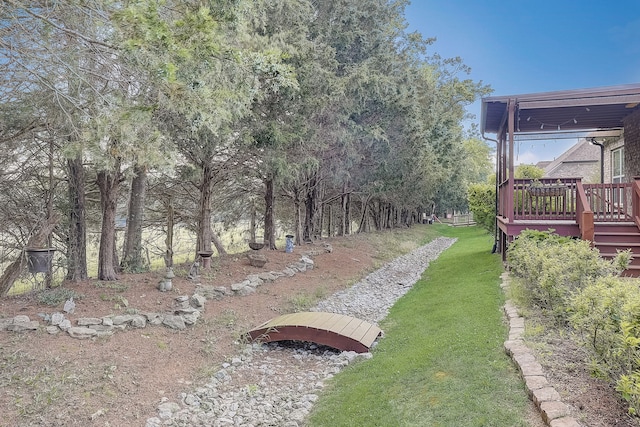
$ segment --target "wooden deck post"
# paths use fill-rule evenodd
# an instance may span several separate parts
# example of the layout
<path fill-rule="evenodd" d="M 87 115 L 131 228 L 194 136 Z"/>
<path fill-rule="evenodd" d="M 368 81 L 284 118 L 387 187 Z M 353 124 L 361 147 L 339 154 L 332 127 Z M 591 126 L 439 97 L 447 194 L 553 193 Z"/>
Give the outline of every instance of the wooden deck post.
<path fill-rule="evenodd" d="M 581 239 L 590 241 L 593 247 L 595 233 L 594 214 L 590 207 L 582 181 L 579 179 L 576 183 L 576 217 L 580 230 L 580 235 Z"/>
<path fill-rule="evenodd" d="M 513 219 L 514 213 L 514 176 L 515 172 L 514 163 L 514 143 L 515 121 L 515 115 L 516 103 L 515 99 L 509 99 L 508 104 L 508 142 L 509 168 L 506 207 L 505 214 L 509 219 Z"/>
<path fill-rule="evenodd" d="M 632 186 L 631 198 L 632 206 L 632 212 L 633 220 L 637 227 L 640 228 L 640 177 L 635 176 Z"/>
<path fill-rule="evenodd" d="M 592 211 L 582 211 L 582 223 L 584 228 L 581 231 L 581 238 L 584 240 L 589 240 L 593 246 L 594 240 L 595 227 L 594 222 L 594 216 Z"/>

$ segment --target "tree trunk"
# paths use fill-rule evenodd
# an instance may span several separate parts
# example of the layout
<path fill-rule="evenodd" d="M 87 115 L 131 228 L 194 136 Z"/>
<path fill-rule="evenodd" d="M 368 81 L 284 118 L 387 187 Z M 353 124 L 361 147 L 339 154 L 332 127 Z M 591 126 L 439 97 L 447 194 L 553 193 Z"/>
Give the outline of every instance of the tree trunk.
<path fill-rule="evenodd" d="M 265 229 L 265 243 L 268 242 L 268 246 L 267 249 L 276 250 L 275 239 L 275 231 L 274 208 L 275 203 L 274 188 L 274 181 L 272 177 L 270 177 L 265 180 Z"/>
<path fill-rule="evenodd" d="M 106 171 L 100 171 L 97 175 L 97 181 L 100 191 L 101 197 L 102 221 L 99 250 L 98 269 L 98 279 L 106 281 L 118 280 L 117 273 L 117 261 L 115 258 L 115 223 L 117 208 L 117 198 L 120 181 L 119 178 L 119 162 L 118 162 L 114 172 Z"/>
<path fill-rule="evenodd" d="M 255 204 L 252 200 L 252 202 L 250 208 L 251 209 L 250 216 L 250 236 L 249 241 L 252 242 L 256 242 L 256 224 L 257 216 Z"/>
<path fill-rule="evenodd" d="M 294 223 L 295 231 L 294 229 L 295 240 L 295 244 L 300 245 L 303 240 L 302 232 L 301 215 L 301 203 L 299 195 L 300 191 L 298 187 L 294 187 Z"/>
<path fill-rule="evenodd" d="M 317 233 L 317 238 L 322 239 L 325 223 L 325 210 L 326 212 L 324 200 L 325 196 L 325 186 L 323 185 L 321 189 L 317 195 L 317 203 L 316 207 L 317 211 L 317 223 L 316 227 Z"/>
<path fill-rule="evenodd" d="M 0 296 L 5 296 L 19 277 L 27 263 L 26 260 L 24 250 L 22 250 L 19 257 L 7 267 L 0 278 Z M 35 233 L 29 237 L 26 247 L 44 247 L 50 236 L 58 221 L 58 217 L 53 217 L 48 219 L 46 223 Z"/>
<path fill-rule="evenodd" d="M 3 274 L 0 278 L 0 296 L 2 297 L 6 296 L 11 288 L 22 272 L 27 263 L 25 257 L 24 250 L 20 252 L 19 258 L 15 260 L 4 270 Z"/>
<path fill-rule="evenodd" d="M 168 268 L 173 267 L 173 232 L 174 228 L 175 214 L 173 205 L 173 201 L 170 197 L 167 207 L 167 229 L 165 242 L 166 250 L 164 259 L 165 261 L 165 266 Z"/>
<path fill-rule="evenodd" d="M 212 252 L 212 236 L 213 234 L 211 226 L 211 203 L 212 193 L 213 171 L 210 165 L 204 165 L 203 170 L 202 179 L 200 187 L 200 199 L 198 216 L 197 221 L 197 229 L 198 227 L 197 238 L 196 253 L 201 251 L 208 252 Z"/>
<path fill-rule="evenodd" d="M 146 167 L 137 164 L 134 168 L 134 176 L 131 183 L 131 190 L 128 208 L 127 227 L 125 239 L 124 252 L 121 265 L 124 271 L 131 272 L 138 272 L 147 271 L 149 267 L 146 264 L 142 252 L 142 234 L 147 172 Z"/>
<path fill-rule="evenodd" d="M 350 195 L 347 191 L 348 188 L 347 183 L 344 183 L 341 198 L 341 214 L 340 235 L 343 236 L 350 234 Z"/>
<path fill-rule="evenodd" d="M 227 253 L 221 240 L 218 235 L 212 232 L 212 241 L 217 251 L 219 256 L 223 256 L 227 255 Z"/>
<path fill-rule="evenodd" d="M 74 282 L 84 281 L 88 278 L 86 252 L 86 234 L 85 201 L 85 173 L 82 161 L 82 156 L 67 160 L 68 174 L 69 218 L 69 235 L 67 247 L 67 267 L 66 280 Z"/>
<path fill-rule="evenodd" d="M 365 202 L 362 202 L 361 213 L 359 224 L 358 228 L 357 233 L 361 233 L 365 231 L 365 228 L 366 216 L 368 212 L 368 206 L 369 198 L 367 198 Z"/>
<path fill-rule="evenodd" d="M 317 192 L 316 177 L 314 177 L 309 180 L 309 184 L 307 188 L 307 193 L 305 199 L 305 211 L 304 238 L 304 242 L 311 242 L 315 234 L 315 229 L 317 209 Z"/>
<path fill-rule="evenodd" d="M 351 214 L 350 216 L 351 206 L 350 193 L 348 193 L 345 197 L 344 213 L 345 217 L 345 234 L 347 235 L 351 234 Z"/>

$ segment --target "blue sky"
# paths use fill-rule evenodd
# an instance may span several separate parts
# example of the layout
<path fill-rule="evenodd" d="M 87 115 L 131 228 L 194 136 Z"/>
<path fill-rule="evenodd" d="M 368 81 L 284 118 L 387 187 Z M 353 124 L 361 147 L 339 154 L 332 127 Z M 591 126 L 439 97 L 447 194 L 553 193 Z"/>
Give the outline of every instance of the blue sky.
<path fill-rule="evenodd" d="M 495 96 L 610 86 L 640 82 L 640 0 L 532 0 L 528 1 L 480 0 L 413 0 L 406 10 L 406 18 L 409 25 L 408 31 L 419 31 L 425 38 L 436 37 L 437 41 L 431 47 L 431 53 L 437 53 L 446 58 L 461 57 L 464 63 L 471 68 L 470 78 L 492 86 Z M 523 142 L 517 149 L 517 163 L 535 163 L 540 160 L 552 160 L 576 142 L 576 140 L 555 140 L 557 141 Z M 476 115 L 475 123 L 480 121 L 480 101 L 469 107 L 469 112 Z"/>

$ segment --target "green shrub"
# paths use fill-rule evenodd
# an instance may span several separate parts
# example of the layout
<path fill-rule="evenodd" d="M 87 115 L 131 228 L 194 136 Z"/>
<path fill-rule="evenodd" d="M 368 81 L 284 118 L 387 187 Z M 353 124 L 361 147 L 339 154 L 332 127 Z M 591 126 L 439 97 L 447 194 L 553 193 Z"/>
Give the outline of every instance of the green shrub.
<path fill-rule="evenodd" d="M 613 261 L 604 260 L 599 256 L 599 252 L 591 247 L 588 241 L 574 239 L 557 235 L 552 230 L 546 231 L 524 230 L 509 248 L 507 256 L 512 275 L 521 280 L 533 303 L 542 309 L 550 311 L 557 320 L 562 321 L 566 320 L 567 315 L 568 301 L 574 291 L 581 289 L 598 278 L 618 275 L 621 271 L 622 261 L 617 258 Z"/>
<path fill-rule="evenodd" d="M 640 289 L 637 282 L 614 277 L 607 277 L 598 280 L 575 294 L 571 302 L 571 312 L 570 321 L 585 347 L 591 350 L 592 358 L 591 365 L 598 376 L 605 377 L 616 384 L 616 388 L 629 404 L 629 412 L 636 415 L 640 407 Z"/>
<path fill-rule="evenodd" d="M 55 288 L 48 289 L 39 293 L 37 297 L 39 303 L 52 306 L 56 306 L 63 303 L 72 298 L 76 300 L 82 299 L 83 295 L 78 293 L 74 290 L 62 287 L 57 287 Z"/>
<path fill-rule="evenodd" d="M 640 296 L 636 285 L 622 279 L 610 276 L 598 279 L 598 280 L 575 293 L 570 303 L 571 314 L 569 318 L 571 326 L 575 329 L 582 343 L 596 356 L 598 363 L 609 360 L 613 357 L 614 349 L 620 345 L 621 323 L 627 315 L 625 311 L 625 303 L 635 297 Z M 603 369 L 603 371 L 610 371 L 610 369 Z"/>
<path fill-rule="evenodd" d="M 599 252 L 591 247 L 589 242 L 559 236 L 551 231 L 525 230 L 509 247 L 507 255 L 512 275 L 522 289 L 523 299 L 540 308 L 556 322 L 568 322 L 582 346 L 589 351 L 588 361 L 593 374 L 611 381 L 629 404 L 629 413 L 636 414 L 640 409 L 640 289 L 637 282 L 617 277 L 628 266 L 631 255 L 629 251 L 619 252 L 611 262 L 600 258 Z"/>
<path fill-rule="evenodd" d="M 496 211 L 495 196 L 495 185 L 491 184 L 471 184 L 468 189 L 468 201 L 469 209 L 474 215 L 474 219 L 480 226 L 493 233 L 495 229 L 495 215 Z"/>
<path fill-rule="evenodd" d="M 629 375 L 623 375 L 617 383 L 616 389 L 629 404 L 628 412 L 632 415 L 637 415 L 640 408 L 640 372 L 636 370 Z"/>

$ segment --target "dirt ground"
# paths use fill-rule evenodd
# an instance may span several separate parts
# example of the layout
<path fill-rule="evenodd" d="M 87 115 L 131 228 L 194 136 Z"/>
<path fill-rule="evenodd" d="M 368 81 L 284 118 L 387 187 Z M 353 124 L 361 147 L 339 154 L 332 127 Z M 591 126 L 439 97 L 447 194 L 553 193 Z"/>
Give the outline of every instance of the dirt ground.
<path fill-rule="evenodd" d="M 119 332 L 110 337 L 92 340 L 76 340 L 64 334 L 50 335 L 43 330 L 24 333 L 0 332 L 0 426 L 143 426 L 147 418 L 157 415 L 156 408 L 164 396 L 176 401 L 179 394 L 205 382 L 224 362 L 241 351 L 243 332 L 277 315 L 302 308 L 353 283 L 381 264 L 380 246 L 363 235 L 328 240 L 334 251 L 314 256 L 315 269 L 289 277 L 284 277 L 271 284 L 259 287 L 255 294 L 242 297 L 228 296 L 220 300 L 207 301 L 204 315 L 197 324 L 183 331 L 151 326 Z M 176 267 L 173 291 L 161 293 L 156 288 L 162 272 L 121 276 L 118 282 L 101 282 L 94 280 L 66 286 L 84 296 L 76 302 L 76 311 L 67 318 L 95 317 L 136 312 L 169 312 L 177 296 L 194 294 L 195 284 L 187 279 L 188 266 Z M 544 352 L 547 368 L 558 372 L 552 376 L 563 384 L 563 400 L 579 406 L 579 415 L 591 421 L 590 426 L 635 426 L 609 386 L 595 385 L 584 370 L 575 369 L 576 360 L 565 360 L 561 341 L 555 350 Z M 202 273 L 201 284 L 227 287 L 244 279 L 247 275 L 263 271 L 279 271 L 299 259 L 304 252 L 323 247 L 319 244 L 299 247 L 291 254 L 280 251 L 263 252 L 270 261 L 262 268 L 251 267 L 244 253 L 215 259 L 211 270 Z M 62 304 L 55 306 L 41 304 L 35 296 L 0 299 L 0 317 L 12 317 L 21 313 L 39 321 L 38 313 L 51 313 L 62 310 Z M 533 427 L 542 425 L 535 411 L 529 410 Z M 575 366 L 569 375 L 563 372 L 570 366 Z"/>
<path fill-rule="evenodd" d="M 583 425 L 589 427 L 635 427 L 640 426 L 640 418 L 628 416 L 625 403 L 612 385 L 601 379 L 594 378 L 590 373 L 585 361 L 587 357 L 585 349 L 579 347 L 571 340 L 567 338 L 567 332 L 551 328 L 546 328 L 544 333 L 527 338 L 527 343 L 536 356 L 536 360 L 541 363 L 548 380 L 560 395 L 563 402 L 573 409 L 572 415 Z M 528 325 L 540 324 L 531 318 L 527 320 Z"/>

